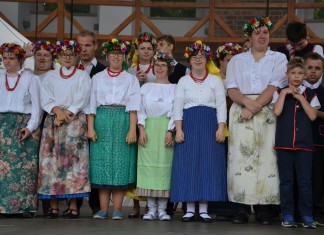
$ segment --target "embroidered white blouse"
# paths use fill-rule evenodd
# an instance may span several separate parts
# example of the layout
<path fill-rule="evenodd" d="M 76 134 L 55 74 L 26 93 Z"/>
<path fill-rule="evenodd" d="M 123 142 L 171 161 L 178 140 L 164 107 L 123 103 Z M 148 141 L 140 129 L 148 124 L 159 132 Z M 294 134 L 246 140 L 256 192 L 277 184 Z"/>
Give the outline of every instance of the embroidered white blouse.
<path fill-rule="evenodd" d="M 140 90 L 140 86 L 137 78 L 131 74 L 125 71 L 121 72 L 117 77 L 111 77 L 108 73 L 106 69 L 93 76 L 92 81 L 92 86 L 89 106 L 86 112 L 88 114 L 96 114 L 96 108 L 103 105 L 119 105 L 126 106 L 126 111 L 136 111 L 140 110 L 141 99 Z"/>
<path fill-rule="evenodd" d="M 171 117 L 168 125 L 168 130 L 174 130 L 173 109 L 173 105 L 175 89 L 176 85 L 174 84 L 145 83 L 141 88 L 141 108 L 138 114 L 138 124 L 145 126 L 145 121 L 147 117 Z"/>
<path fill-rule="evenodd" d="M 31 114 L 31 118 L 26 125 L 30 132 L 35 131 L 39 125 L 41 121 L 43 112 L 41 107 L 40 98 L 40 79 L 29 70 L 22 69 L 18 72 L 21 76 L 16 88 L 12 91 L 8 91 L 5 84 L 6 82 L 6 74 L 8 77 L 8 84 L 10 88 L 14 87 L 19 76 L 14 77 L 10 76 L 6 71 L 0 74 L 0 95 L 1 99 L 0 106 L 0 112 L 3 113 L 9 112 L 12 113 L 16 113 Z"/>
<path fill-rule="evenodd" d="M 255 61 L 253 56 L 250 51 L 236 55 L 232 58 L 228 64 L 226 74 L 225 85 L 226 89 L 236 88 L 243 94 L 248 95 L 257 94 L 261 94 L 263 90 L 265 90 L 268 85 L 281 88 L 285 87 L 287 84 L 287 80 L 285 76 L 287 61 L 286 56 L 283 54 L 278 52 L 272 51 L 268 49 L 264 57 L 257 62 Z"/>
<path fill-rule="evenodd" d="M 173 113 L 174 120 L 182 120 L 183 114 L 183 109 L 186 109 L 197 106 L 205 106 L 217 109 L 217 119 L 219 124 L 221 122 L 226 123 L 227 115 L 226 100 L 226 96 L 224 86 L 222 80 L 217 76 L 209 74 L 203 83 L 197 83 L 188 75 L 182 77 L 176 87 L 174 102 L 174 106 Z"/>
<path fill-rule="evenodd" d="M 55 114 L 51 112 L 53 108 L 57 106 L 63 109 L 67 109 L 75 115 L 84 109 L 87 105 L 89 101 L 90 94 L 91 88 L 91 80 L 87 72 L 79 69 L 76 70 L 75 74 L 71 77 L 67 79 L 63 79 L 60 75 L 60 70 L 52 70 L 48 72 L 43 80 L 41 88 L 41 103 L 42 107 L 45 111 L 51 115 Z M 68 75 L 72 73 L 74 66 L 73 66 L 69 70 L 65 67 L 62 67 L 63 74 Z"/>
<path fill-rule="evenodd" d="M 147 78 L 145 82 L 145 83 L 154 82 L 155 82 L 156 78 L 154 74 L 153 73 L 153 65 L 147 74 Z M 128 72 L 135 76 L 136 78 L 137 72 L 137 65 L 136 65 L 132 67 L 127 70 L 127 72 Z M 139 64 L 140 70 L 145 71 L 149 68 L 149 64 L 143 65 Z"/>

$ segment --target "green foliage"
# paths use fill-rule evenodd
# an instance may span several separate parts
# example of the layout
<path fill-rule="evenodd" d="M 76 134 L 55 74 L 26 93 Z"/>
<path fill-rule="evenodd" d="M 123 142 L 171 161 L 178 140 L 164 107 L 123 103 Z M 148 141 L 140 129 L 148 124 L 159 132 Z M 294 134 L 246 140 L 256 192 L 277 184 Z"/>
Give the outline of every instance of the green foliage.
<path fill-rule="evenodd" d="M 90 5 L 84 5 L 74 4 L 73 7 L 73 12 L 76 13 L 90 13 Z M 57 8 L 57 4 L 55 3 L 43 3 L 44 11 L 47 12 L 52 12 Z M 65 4 L 65 7 L 68 12 L 71 12 L 71 4 Z"/>
<path fill-rule="evenodd" d="M 314 19 L 324 19 L 324 9 L 322 8 L 315 8 L 314 11 Z M 324 2 L 324 0 L 314 0 L 314 2 Z"/>

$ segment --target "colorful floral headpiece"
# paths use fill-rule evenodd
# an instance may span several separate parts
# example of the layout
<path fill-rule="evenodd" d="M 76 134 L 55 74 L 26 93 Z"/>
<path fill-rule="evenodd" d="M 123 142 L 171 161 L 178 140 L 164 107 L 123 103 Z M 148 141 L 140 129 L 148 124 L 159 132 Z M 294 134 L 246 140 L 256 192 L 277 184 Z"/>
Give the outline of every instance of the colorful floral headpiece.
<path fill-rule="evenodd" d="M 195 54 L 196 54 L 197 51 L 202 51 L 202 52 L 207 58 L 208 59 L 212 59 L 212 52 L 209 46 L 204 43 L 200 40 L 197 40 L 196 42 L 186 47 L 186 50 L 184 56 L 185 58 L 189 58 Z"/>
<path fill-rule="evenodd" d="M 151 33 L 147 32 L 143 32 L 143 33 L 138 34 L 134 40 L 133 39 L 132 43 L 136 50 L 140 44 L 144 42 L 150 42 L 154 48 L 154 46 L 155 46 L 157 42 L 156 39 Z"/>
<path fill-rule="evenodd" d="M 18 59 L 23 59 L 26 53 L 26 52 L 20 45 L 12 43 L 3 43 L 0 48 L 0 54 L 2 54 L 6 52 L 8 53 L 12 53 L 16 55 Z"/>
<path fill-rule="evenodd" d="M 42 40 L 40 41 L 36 41 L 34 44 L 34 48 L 33 52 L 35 53 L 40 50 L 46 50 L 52 54 L 53 55 L 57 54 L 56 53 L 55 49 L 55 45 L 49 41 Z"/>
<path fill-rule="evenodd" d="M 244 25 L 243 30 L 245 38 L 246 37 L 250 36 L 255 29 L 260 27 L 262 26 L 266 26 L 270 31 L 273 27 L 273 23 L 270 21 L 269 17 L 262 17 L 258 16 L 254 18 L 250 18 L 248 22 Z"/>
<path fill-rule="evenodd" d="M 112 38 L 114 39 L 109 40 L 106 42 L 102 43 L 101 49 L 102 55 L 106 56 L 107 55 L 111 52 L 114 51 L 119 51 L 124 54 L 127 55 L 131 52 L 132 48 L 132 47 L 129 41 L 124 41 L 120 39 Z"/>
<path fill-rule="evenodd" d="M 154 56 L 154 61 L 161 60 L 167 62 L 169 65 L 170 63 L 171 68 L 173 69 L 175 65 L 175 60 L 169 53 L 161 52 L 156 52 L 156 54 Z"/>
<path fill-rule="evenodd" d="M 223 45 L 218 47 L 216 51 L 216 57 L 221 60 L 223 60 L 226 56 L 227 55 L 235 55 L 243 52 L 243 49 L 239 44 L 235 43 L 227 43 Z"/>
<path fill-rule="evenodd" d="M 55 50 L 56 54 L 58 54 L 62 51 L 71 50 L 72 52 L 80 54 L 81 50 L 81 47 L 79 43 L 72 40 L 65 39 L 56 42 L 56 46 Z"/>

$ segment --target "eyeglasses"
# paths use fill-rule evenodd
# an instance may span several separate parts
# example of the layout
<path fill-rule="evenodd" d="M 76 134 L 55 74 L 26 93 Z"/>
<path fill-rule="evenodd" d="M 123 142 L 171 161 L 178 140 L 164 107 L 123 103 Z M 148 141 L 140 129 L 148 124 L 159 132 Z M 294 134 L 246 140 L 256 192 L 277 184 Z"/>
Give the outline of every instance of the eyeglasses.
<path fill-rule="evenodd" d="M 77 54 L 75 53 L 65 54 L 67 53 L 61 53 L 60 55 L 61 57 L 66 59 L 67 58 L 73 58 L 77 56 Z"/>
<path fill-rule="evenodd" d="M 202 56 L 193 56 L 189 58 L 194 61 L 206 59 L 206 57 Z"/>
<path fill-rule="evenodd" d="M 112 52 L 108 54 L 110 55 L 108 56 L 115 57 L 119 57 L 119 58 L 123 57 L 124 54 L 119 52 Z"/>
<path fill-rule="evenodd" d="M 159 64 L 155 63 L 154 66 L 157 68 L 166 68 L 169 66 L 166 64 Z"/>

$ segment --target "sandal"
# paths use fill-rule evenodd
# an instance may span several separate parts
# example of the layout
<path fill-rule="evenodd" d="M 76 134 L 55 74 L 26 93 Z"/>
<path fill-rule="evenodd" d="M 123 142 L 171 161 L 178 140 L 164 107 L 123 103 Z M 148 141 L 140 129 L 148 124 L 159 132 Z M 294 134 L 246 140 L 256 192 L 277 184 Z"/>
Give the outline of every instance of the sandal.
<path fill-rule="evenodd" d="M 58 218 L 59 210 L 60 209 L 49 208 L 47 214 L 46 213 L 46 218 L 52 219 L 57 218 Z"/>
<path fill-rule="evenodd" d="M 68 209 L 64 211 L 63 216 L 63 218 L 68 219 L 75 219 L 79 217 L 79 213 L 78 210 L 73 209 L 69 208 Z"/>

